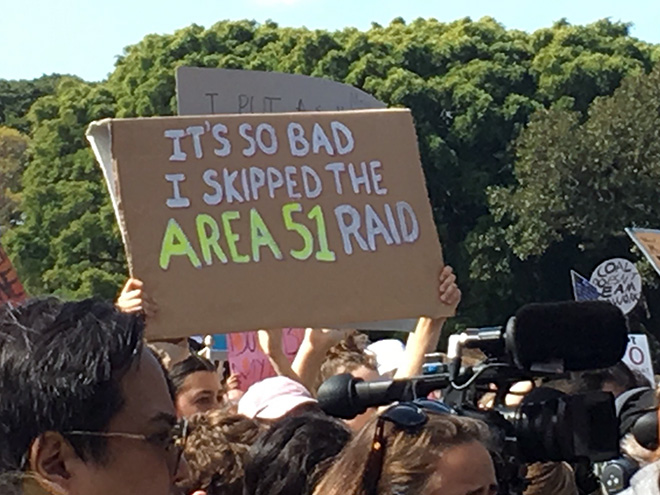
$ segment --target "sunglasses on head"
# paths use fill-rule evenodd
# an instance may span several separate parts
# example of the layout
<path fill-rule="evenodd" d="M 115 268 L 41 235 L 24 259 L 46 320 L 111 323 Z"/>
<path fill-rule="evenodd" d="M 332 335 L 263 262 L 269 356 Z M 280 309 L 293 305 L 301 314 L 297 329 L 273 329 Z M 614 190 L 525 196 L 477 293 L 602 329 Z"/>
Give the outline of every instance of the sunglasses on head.
<path fill-rule="evenodd" d="M 416 434 L 420 432 L 428 421 L 427 411 L 436 414 L 452 414 L 456 412 L 445 403 L 428 399 L 416 399 L 415 401 L 398 403 L 390 407 L 379 415 L 369 454 L 367 460 L 363 477 L 363 485 L 365 493 L 372 495 L 378 495 L 378 485 L 382 472 L 383 464 L 387 442 L 385 431 L 386 423 L 392 423 L 396 429 L 401 430 L 409 434 Z"/>

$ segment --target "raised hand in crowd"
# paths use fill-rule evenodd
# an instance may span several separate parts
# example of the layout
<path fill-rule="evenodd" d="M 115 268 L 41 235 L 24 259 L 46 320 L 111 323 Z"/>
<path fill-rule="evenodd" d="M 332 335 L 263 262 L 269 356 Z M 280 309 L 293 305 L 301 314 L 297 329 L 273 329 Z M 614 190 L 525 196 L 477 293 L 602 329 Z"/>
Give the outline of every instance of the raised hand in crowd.
<path fill-rule="evenodd" d="M 355 330 L 349 329 L 307 328 L 299 349 L 292 364 L 292 368 L 302 383 L 314 394 L 316 387 L 321 367 L 329 350 L 334 346 L 343 340 Z"/>
<path fill-rule="evenodd" d="M 257 334 L 259 346 L 268 357 L 278 376 L 285 376 L 297 381 L 306 387 L 310 392 L 314 393 L 320 370 L 328 350 L 341 341 L 354 330 L 321 329 L 306 328 L 300 347 L 292 364 L 282 350 L 282 329 L 259 330 Z"/>
<path fill-rule="evenodd" d="M 225 386 L 226 390 L 225 395 L 226 400 L 230 408 L 234 408 L 245 393 L 240 389 L 240 379 L 239 375 L 234 373 L 229 376 L 226 381 Z"/>
<path fill-rule="evenodd" d="M 394 375 L 394 379 L 401 379 L 421 374 L 426 354 L 436 350 L 443 326 L 448 318 L 433 319 L 425 317 L 419 319 L 415 330 L 408 337 L 402 363 Z M 455 308 L 460 302 L 462 294 L 456 283 L 456 277 L 451 267 L 448 265 L 443 268 L 439 276 L 438 298 L 441 303 Z"/>
<path fill-rule="evenodd" d="M 257 331 L 257 340 L 260 348 L 268 358 L 275 371 L 278 376 L 284 376 L 300 382 L 299 376 L 292 370 L 291 364 L 282 347 L 282 335 L 283 331 L 280 327 L 275 329 L 262 329 Z"/>
<path fill-rule="evenodd" d="M 154 317 L 158 310 L 158 307 L 154 300 L 148 295 L 144 289 L 144 285 L 142 281 L 134 278 L 129 278 L 125 284 L 115 304 L 120 311 L 127 313 L 144 313 L 147 318 Z"/>

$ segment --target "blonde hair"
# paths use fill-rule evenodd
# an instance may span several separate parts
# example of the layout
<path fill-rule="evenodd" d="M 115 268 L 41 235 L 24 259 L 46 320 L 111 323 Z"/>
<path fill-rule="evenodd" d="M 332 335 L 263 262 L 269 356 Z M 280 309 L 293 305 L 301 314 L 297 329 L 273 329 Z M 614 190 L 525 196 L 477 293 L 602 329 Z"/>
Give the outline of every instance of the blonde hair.
<path fill-rule="evenodd" d="M 428 412 L 429 420 L 418 433 L 409 433 L 390 425 L 386 427 L 391 433 L 386 433 L 387 443 L 377 493 L 381 495 L 415 495 L 421 493 L 437 468 L 437 464 L 443 452 L 450 447 L 472 442 L 488 443 L 489 434 L 486 424 L 478 420 L 447 414 L 437 414 Z M 345 448 L 316 487 L 313 495 L 366 495 L 365 488 L 362 481 L 370 452 L 378 418 L 374 417 Z"/>

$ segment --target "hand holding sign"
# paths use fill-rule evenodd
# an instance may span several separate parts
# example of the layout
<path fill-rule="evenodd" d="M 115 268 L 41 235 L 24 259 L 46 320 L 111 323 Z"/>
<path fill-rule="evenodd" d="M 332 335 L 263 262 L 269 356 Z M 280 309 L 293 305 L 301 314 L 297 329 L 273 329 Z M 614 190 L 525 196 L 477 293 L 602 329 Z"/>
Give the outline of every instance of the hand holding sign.
<path fill-rule="evenodd" d="M 149 296 L 145 291 L 143 282 L 137 279 L 129 278 L 122 290 L 120 295 L 115 304 L 120 311 L 128 313 L 136 313 L 140 312 L 144 313 L 146 317 L 150 318 L 154 317 L 158 310 L 158 306 Z"/>
<path fill-rule="evenodd" d="M 456 277 L 451 266 L 447 265 L 442 270 L 439 277 L 439 296 L 441 302 L 450 306 L 455 307 L 460 303 L 462 294 L 456 283 Z"/>

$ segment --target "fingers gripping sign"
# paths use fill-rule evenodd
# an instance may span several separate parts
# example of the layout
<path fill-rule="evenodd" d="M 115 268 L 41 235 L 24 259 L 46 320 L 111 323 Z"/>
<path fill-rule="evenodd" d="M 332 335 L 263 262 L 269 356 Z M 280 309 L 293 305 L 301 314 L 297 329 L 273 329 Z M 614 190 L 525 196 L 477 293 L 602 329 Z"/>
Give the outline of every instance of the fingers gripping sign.
<path fill-rule="evenodd" d="M 439 297 L 441 302 L 447 305 L 456 307 L 460 303 L 462 294 L 456 283 L 456 276 L 453 272 L 452 267 L 447 265 L 442 270 L 439 277 Z"/>
<path fill-rule="evenodd" d="M 145 292 L 143 282 L 137 279 L 130 278 L 124 286 L 115 304 L 120 311 L 128 313 L 142 313 L 148 318 L 154 317 L 158 309 L 157 305 L 149 295 Z"/>

